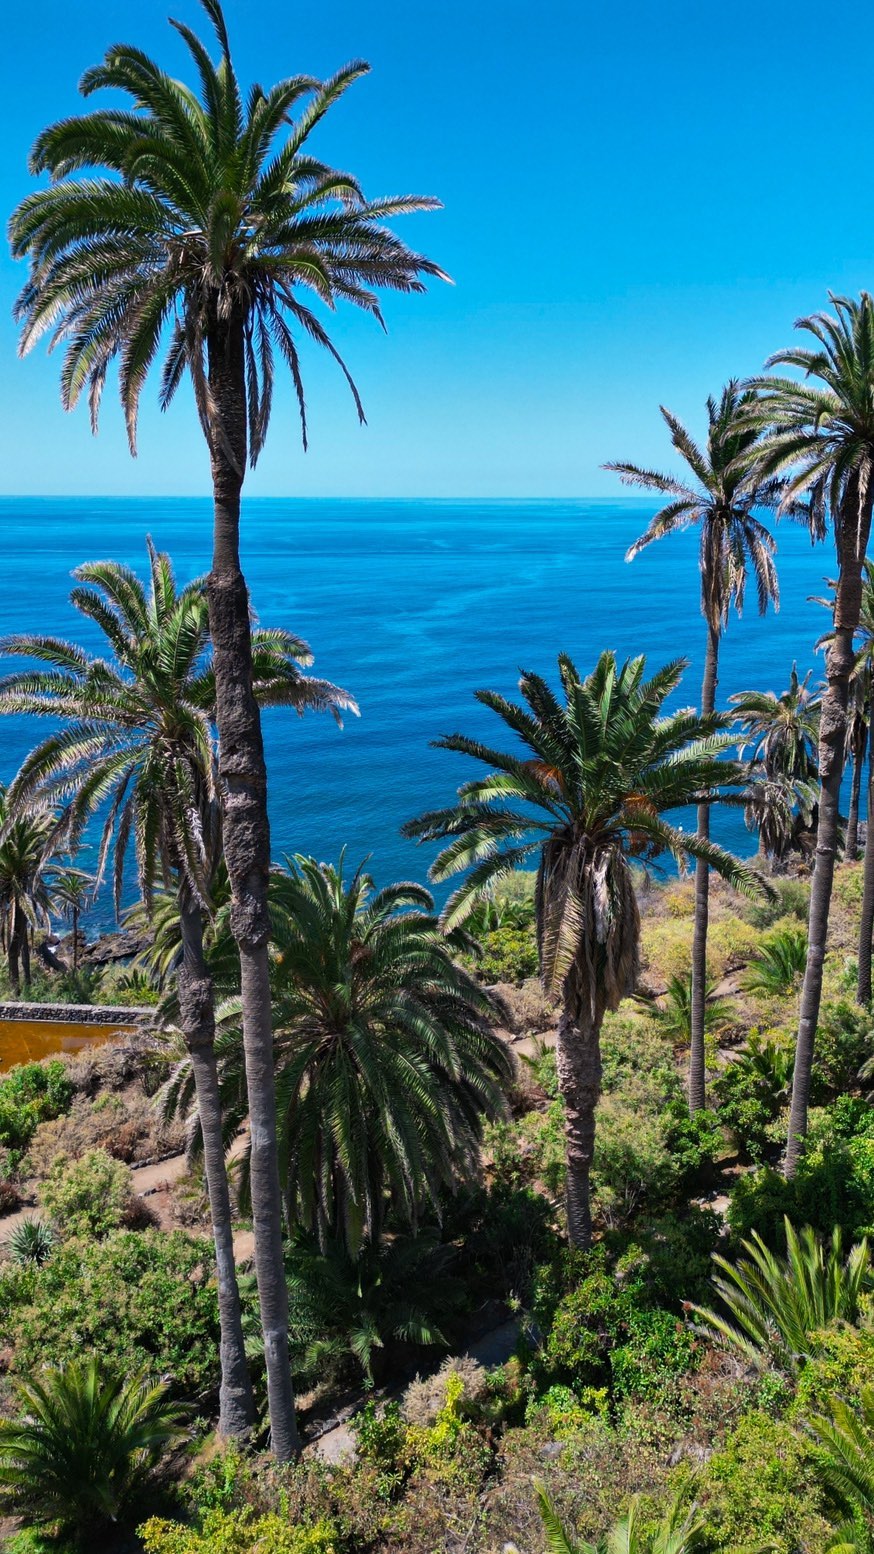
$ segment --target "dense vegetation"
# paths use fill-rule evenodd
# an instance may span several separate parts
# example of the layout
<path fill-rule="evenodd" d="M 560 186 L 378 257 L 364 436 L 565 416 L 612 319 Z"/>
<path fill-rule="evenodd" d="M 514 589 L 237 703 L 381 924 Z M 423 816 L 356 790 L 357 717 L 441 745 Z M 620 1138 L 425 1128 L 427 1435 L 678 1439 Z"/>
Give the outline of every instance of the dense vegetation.
<path fill-rule="evenodd" d="M 874 301 L 839 298 L 800 325 L 814 344 L 773 358 L 803 376 L 734 381 L 708 403 L 706 447 L 664 411 L 684 479 L 621 463 L 618 474 L 668 499 L 632 550 L 697 525 L 707 654 L 700 710 L 670 710 L 687 665 L 558 658 L 558 685 L 526 669 L 518 702 L 481 690 L 501 734 L 494 746 L 458 732 L 438 741 L 471 763 L 458 792 L 406 831 L 443 844 L 431 878 L 461 877 L 442 910 L 418 883 L 377 885 L 357 862 L 269 857 L 260 707 L 355 712 L 352 696 L 308 675 L 310 650 L 282 624 L 255 628 L 239 560 L 240 490 L 268 434 L 276 353 L 291 375 L 306 437 L 300 332 L 340 358 L 303 291 L 379 315 L 378 288 L 415 291 L 441 271 L 383 224 L 431 199 L 367 200 L 353 177 L 317 161 L 309 137 L 365 66 L 240 93 L 219 0 L 203 0 L 220 57 L 177 22 L 200 83 L 195 93 L 133 47 L 113 46 L 81 90 L 114 89 L 114 104 L 52 126 L 37 139 L 31 168 L 52 178 L 12 215 L 12 250 L 30 266 L 18 307 L 26 350 L 49 328 L 65 348 L 61 396 L 69 408 L 87 388 L 95 424 L 108 368 L 115 362 L 132 448 L 145 376 L 160 353 L 165 407 L 188 372 L 208 449 L 215 497 L 213 571 L 179 589 L 170 559 L 148 543 L 148 579 L 113 561 L 79 564 L 71 602 L 104 639 L 99 657 L 49 633 L 6 638 L 0 712 L 51 720 L 0 796 L 0 929 L 4 992 L 152 1007 L 154 1026 L 87 1055 L 21 1066 L 0 1079 L 0 1481 L 9 1554 L 100 1548 L 167 1554 L 489 1554 L 502 1549 L 680 1554 L 874 1547 L 874 1176 L 872 956 L 874 857 L 871 758 L 874 568 L 866 558 L 874 494 Z M 775 539 L 756 514 L 764 508 L 834 536 L 837 562 L 822 688 L 786 665 L 787 688 L 727 687 L 726 711 L 715 707 L 720 634 L 752 583 L 762 612 L 778 595 Z M 138 951 L 128 965 L 103 972 L 83 932 L 97 891 L 111 890 L 117 908 L 133 874 Z M 710 840 L 712 806 L 740 802 L 758 851 L 746 864 Z M 99 839 L 92 871 L 79 851 L 88 830 Z"/>

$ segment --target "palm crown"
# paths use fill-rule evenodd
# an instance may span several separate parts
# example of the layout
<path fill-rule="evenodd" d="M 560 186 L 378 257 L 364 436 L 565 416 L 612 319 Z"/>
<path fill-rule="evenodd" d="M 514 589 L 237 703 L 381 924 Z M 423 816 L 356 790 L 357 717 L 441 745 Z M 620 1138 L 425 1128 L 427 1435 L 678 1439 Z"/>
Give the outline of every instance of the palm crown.
<path fill-rule="evenodd" d="M 821 702 L 809 687 L 811 671 L 801 680 L 793 662 L 788 688 L 778 696 L 774 692 L 746 691 L 733 694 L 729 699 L 735 710 L 735 717 L 745 730 L 745 744 L 753 747 L 753 760 L 761 762 L 769 779 L 783 777 L 805 781 L 817 776 L 817 751 Z"/>
<path fill-rule="evenodd" d="M 180 869 L 202 901 L 209 901 L 210 879 L 220 843 L 213 722 L 215 694 L 205 587 L 199 578 L 177 591 L 170 561 L 149 542 L 150 584 L 148 592 L 133 570 L 112 561 L 89 563 L 77 569 L 71 603 L 103 633 L 109 650 L 107 658 L 91 657 L 76 645 L 51 636 L 17 635 L 0 640 L 0 653 L 23 657 L 47 667 L 27 667 L 0 679 L 0 713 L 26 713 L 60 720 L 60 727 L 37 745 L 24 762 L 9 793 L 14 805 L 35 795 L 48 804 L 64 804 L 63 837 L 72 844 L 95 812 L 104 811 L 96 871 L 100 878 L 114 845 L 114 894 L 119 905 L 129 844 L 135 844 L 138 874 L 148 905 L 156 885 Z M 312 661 L 306 645 L 283 630 L 257 630 L 252 634 L 255 691 L 260 702 L 305 707 L 355 708 L 352 698 L 327 682 L 308 678 L 299 669 Z"/>
<path fill-rule="evenodd" d="M 450 926 L 461 921 L 493 881 L 538 856 L 536 912 L 542 976 L 548 988 L 558 993 L 573 972 L 582 997 L 595 1008 L 611 1007 L 633 989 L 637 964 L 638 914 L 628 863 L 629 857 L 652 858 L 665 850 L 681 861 L 701 856 L 741 888 L 753 888 L 747 870 L 720 847 L 671 825 L 664 815 L 742 783 L 741 767 L 718 757 L 732 742 L 723 717 L 683 710 L 661 717 L 665 702 L 678 685 L 686 662 L 673 661 L 647 680 L 642 656 L 619 665 L 608 651 L 585 679 L 566 655 L 559 657 L 563 704 L 539 676 L 525 672 L 519 680 L 524 706 L 489 691 L 478 691 L 477 699 L 496 713 L 524 746 L 519 753 L 504 752 L 457 733 L 438 741 L 440 747 L 467 755 L 493 769 L 461 785 L 457 803 L 407 824 L 406 833 L 424 840 L 452 837 L 431 868 L 437 881 L 469 868 L 467 878 L 450 899 L 443 915 Z"/>
<path fill-rule="evenodd" d="M 343 299 L 382 320 L 375 288 L 422 291 L 424 275 L 441 276 L 438 266 L 411 250 L 384 223 L 389 217 L 437 207 L 433 198 L 402 196 L 367 201 L 353 176 L 330 168 L 307 151 L 311 132 L 345 90 L 369 68 L 352 62 L 324 84 L 302 74 L 280 82 L 267 93 L 255 84 L 245 99 L 232 64 L 226 26 L 218 0 L 201 0 L 219 41 L 219 64 L 188 26 L 172 21 L 190 53 L 199 81 L 199 93 L 172 77 L 135 46 L 116 45 L 80 81 L 85 97 L 104 88 L 125 94 L 132 107 L 106 107 L 56 123 L 39 135 L 31 154 L 31 171 L 51 174 L 51 185 L 26 197 L 12 217 L 10 231 L 14 255 L 30 258 L 30 275 L 17 303 L 25 352 L 46 332 L 65 347 L 61 398 L 70 409 L 87 386 L 94 425 L 109 364 L 116 358 L 131 450 L 135 452 L 138 403 L 147 371 L 166 343 L 160 392 L 162 408 L 170 403 L 186 371 L 191 376 L 198 412 L 207 435 L 217 432 L 234 464 L 240 451 L 230 447 L 209 387 L 205 361 L 208 336 L 219 320 L 243 319 L 250 460 L 254 464 L 265 440 L 271 409 L 275 357 L 282 359 L 294 381 L 305 444 L 306 414 L 299 351 L 301 335 L 327 349 L 345 371 L 362 420 L 363 410 L 354 384 L 327 332 L 303 294 L 334 308 Z"/>
<path fill-rule="evenodd" d="M 274 1040 L 280 1155 L 291 1221 L 319 1231 L 321 1239 L 340 1233 L 355 1251 L 363 1234 L 377 1240 L 386 1201 L 413 1223 L 424 1201 L 436 1203 L 440 1188 L 452 1184 L 474 1164 L 483 1117 L 500 1115 L 504 1105 L 502 1087 L 512 1073 L 507 1049 L 487 1023 L 494 1010 L 490 997 L 451 956 L 453 942 L 443 936 L 428 891 L 406 882 L 375 891 L 370 877 L 360 869 L 348 879 L 342 869 L 298 857 L 271 875 Z M 246 1118 L 238 1001 L 230 1001 L 221 1012 L 217 1044 L 226 1130 L 231 1135 Z M 192 1097 L 189 1065 L 182 1062 L 167 1090 L 169 1108 L 185 1108 Z"/>
<path fill-rule="evenodd" d="M 696 484 L 627 463 L 611 462 L 604 467 L 618 473 L 624 482 L 666 495 L 670 499 L 653 518 L 644 534 L 629 549 L 626 559 L 631 560 L 652 542 L 695 525 L 700 526 L 700 565 L 702 584 L 702 610 L 712 628 L 718 631 L 726 626 L 731 605 L 742 611 L 748 570 L 754 575 L 760 612 L 764 613 L 769 601 L 779 602 L 773 538 L 754 514 L 754 508 L 773 507 L 780 497 L 780 482 L 760 477 L 750 459 L 758 433 L 745 419 L 756 397 L 733 380 L 725 386 L 718 402 L 712 396 L 707 400 L 708 432 L 706 448 L 700 449 L 683 424 L 666 407 L 660 407 L 674 446 L 694 476 Z"/>
<path fill-rule="evenodd" d="M 862 505 L 853 497 L 851 514 L 846 507 L 854 482 L 860 482 L 870 494 L 874 446 L 874 299 L 864 291 L 858 301 L 829 294 L 835 314 L 820 313 L 798 320 L 796 326 L 814 337 L 816 346 L 784 349 L 771 357 L 766 365 L 798 368 L 804 375 L 804 381 L 769 374 L 753 381 L 756 396 L 746 414 L 751 428 L 761 432 L 756 448 L 757 466 L 764 479 L 791 469 L 784 487 L 783 506 L 807 498 L 813 536 L 823 538 L 829 514 L 835 527 L 840 550 L 843 523 L 862 516 Z"/>

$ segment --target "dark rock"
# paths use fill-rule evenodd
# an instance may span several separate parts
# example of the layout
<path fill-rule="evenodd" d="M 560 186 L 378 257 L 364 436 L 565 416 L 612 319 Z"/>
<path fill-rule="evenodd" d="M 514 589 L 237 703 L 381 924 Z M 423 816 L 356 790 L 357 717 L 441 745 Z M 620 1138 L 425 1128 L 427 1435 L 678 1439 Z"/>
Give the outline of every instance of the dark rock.
<path fill-rule="evenodd" d="M 103 965 L 129 960 L 145 951 L 149 947 L 151 940 L 149 934 L 132 930 L 119 930 L 112 933 L 103 934 L 82 953 L 82 962 L 94 965 Z"/>

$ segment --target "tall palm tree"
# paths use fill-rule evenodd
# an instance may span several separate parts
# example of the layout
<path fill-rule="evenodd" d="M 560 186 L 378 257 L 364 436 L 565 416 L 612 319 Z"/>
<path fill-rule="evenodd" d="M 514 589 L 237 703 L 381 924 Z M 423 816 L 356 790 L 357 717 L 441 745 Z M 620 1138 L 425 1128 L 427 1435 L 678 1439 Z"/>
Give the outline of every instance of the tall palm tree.
<path fill-rule="evenodd" d="M 92 900 L 95 881 L 93 876 L 69 863 L 53 870 L 51 877 L 51 894 L 53 910 L 71 924 L 72 950 L 72 964 L 74 972 L 78 969 L 79 957 L 79 925 L 82 912 L 86 911 Z"/>
<path fill-rule="evenodd" d="M 55 857 L 57 818 L 51 807 L 41 803 L 22 805 L 15 802 L 6 787 L 0 786 L 0 941 L 6 953 L 10 985 L 13 993 L 20 994 L 22 976 L 26 989 L 31 985 L 31 940 L 36 927 L 49 927 L 51 906 L 50 869 Z"/>
<path fill-rule="evenodd" d="M 78 567 L 71 602 L 106 637 L 106 657 L 91 657 L 76 646 L 52 637 L 19 635 L 0 641 L 0 651 L 49 667 L 25 668 L 0 679 L 0 713 L 47 716 L 61 724 L 28 755 L 10 791 L 13 801 L 65 799 L 64 836 L 75 843 L 89 819 L 99 812 L 103 818 L 98 853 L 98 881 L 112 856 L 116 910 L 120 906 L 126 862 L 133 842 L 138 880 L 147 910 L 159 885 L 174 887 L 181 924 L 181 962 L 178 975 L 180 1018 L 196 1087 L 218 1270 L 222 1371 L 220 1428 L 224 1434 L 244 1434 L 251 1426 L 253 1413 L 233 1255 L 231 1211 L 224 1157 L 221 1111 L 214 1046 L 213 991 L 203 947 L 203 913 L 210 905 L 210 881 L 221 846 L 213 727 L 216 695 L 205 584 L 200 578 L 177 591 L 170 561 L 149 543 L 150 591 L 128 567 L 108 561 Z M 299 670 L 310 658 L 304 645 L 283 631 L 254 631 L 253 680 L 258 699 L 297 708 L 350 706 L 350 699 L 326 682 L 308 680 Z"/>
<path fill-rule="evenodd" d="M 760 856 L 774 868 L 784 863 L 791 849 L 800 848 L 803 836 L 810 832 L 816 807 L 817 789 L 812 782 L 789 777 L 779 772 L 772 776 L 757 762 L 748 767 L 749 781 L 744 793 L 744 818 L 748 829 L 758 833 Z"/>
<path fill-rule="evenodd" d="M 807 965 L 801 997 L 785 1168 L 793 1176 L 806 1136 L 812 1064 L 821 997 L 829 911 L 840 830 L 840 795 L 845 756 L 849 689 L 855 661 L 854 641 L 862 605 L 864 560 L 869 539 L 874 495 L 874 301 L 867 292 L 857 300 L 831 296 L 834 313 L 821 313 L 799 320 L 797 326 L 813 337 L 813 347 L 792 347 L 773 356 L 767 365 L 798 369 L 804 378 L 762 376 L 750 386 L 759 393 L 750 410 L 751 426 L 761 435 L 754 449 L 762 480 L 789 473 L 783 500 L 786 505 L 809 498 L 811 531 L 815 538 L 823 538 L 830 517 L 838 560 L 833 637 L 827 653 L 827 686 L 823 697 L 819 745 L 820 791 L 815 862 L 810 901 Z"/>
<path fill-rule="evenodd" d="M 490 996 L 453 958 L 452 949 L 468 945 L 466 934 L 443 935 L 428 891 L 408 882 L 376 890 L 362 868 L 347 878 L 343 869 L 302 857 L 290 860 L 271 876 L 274 1045 L 281 1166 L 289 1223 L 317 1233 L 322 1247 L 342 1238 L 355 1257 L 363 1240 L 378 1242 L 387 1205 L 414 1226 L 424 1203 L 437 1206 L 441 1187 L 453 1187 L 475 1169 L 483 1120 L 502 1116 L 512 1064 L 507 1048 L 488 1023 L 496 1008 Z M 226 1130 L 237 1130 L 247 1115 L 237 1001 L 231 1000 L 220 1019 L 219 1071 Z M 184 1060 L 166 1087 L 169 1108 L 186 1110 L 191 1100 L 191 1074 Z"/>
<path fill-rule="evenodd" d="M 769 691 L 742 691 L 728 698 L 735 711 L 734 716 L 745 732 L 738 752 L 743 760 L 749 748 L 749 785 L 744 795 L 747 827 L 758 830 L 760 851 L 775 864 L 780 864 L 799 836 L 799 828 L 810 826 L 815 809 L 820 700 L 809 688 L 810 671 L 802 681 L 793 662 L 788 689 L 779 695 Z"/>
<path fill-rule="evenodd" d="M 604 467 L 618 473 L 623 481 L 669 498 L 625 556 L 629 562 L 654 541 L 697 525 L 700 532 L 699 563 L 701 583 L 701 610 L 706 623 L 707 639 L 700 709 L 705 718 L 715 710 L 720 640 L 733 606 L 741 614 L 749 571 L 754 579 L 760 613 L 764 614 L 769 604 L 779 605 L 779 589 L 774 559 L 775 541 L 754 510 L 775 505 L 779 489 L 773 480 L 761 480 L 744 460 L 754 446 L 757 434 L 742 419 L 753 397 L 730 379 L 717 400 L 712 397 L 707 400 L 708 430 L 706 447 L 700 449 L 683 424 L 665 406 L 660 407 L 674 447 L 691 472 L 693 483 L 626 463 L 609 463 Z M 692 963 L 693 992 L 689 1082 L 689 1109 L 694 1112 L 705 1105 L 705 1014 L 706 954 L 709 908 L 709 869 L 704 857 L 696 863 Z M 710 834 L 710 806 L 703 801 L 698 810 L 698 836 L 706 842 Z"/>
<path fill-rule="evenodd" d="M 857 821 L 861 776 L 869 742 L 874 690 L 874 563 L 867 556 L 863 562 L 860 616 L 854 641 L 855 659 L 850 679 L 847 727 L 847 753 L 853 761 L 853 776 L 847 832 L 846 857 L 855 858 L 855 846 L 850 847 L 854 807 Z M 857 1001 L 864 1006 L 870 1004 L 872 996 L 872 936 L 874 928 L 874 769 L 869 762 L 866 816 L 866 842 L 864 854 L 862 906 L 860 915 L 857 986 Z M 833 639 L 834 631 L 827 631 L 816 644 L 828 651 Z M 818 601 L 831 610 L 834 606 L 833 598 Z"/>
<path fill-rule="evenodd" d="M 138 402 L 149 369 L 166 345 L 159 399 L 167 407 L 187 371 L 209 453 L 214 496 L 213 561 L 208 590 L 216 678 L 225 853 L 232 890 L 232 922 L 241 957 L 247 1071 L 253 1129 L 252 1179 L 258 1288 L 265 1334 L 273 1449 L 283 1459 L 295 1454 L 297 1442 L 287 1345 L 287 1295 L 283 1273 L 270 1018 L 267 887 L 270 859 L 266 772 L 258 706 L 253 690 L 248 593 L 239 560 L 240 502 L 246 464 L 255 464 L 269 429 L 276 357 L 292 378 L 306 444 L 306 417 L 300 345 L 306 339 L 325 349 L 344 371 L 363 421 L 359 392 L 308 296 L 332 309 L 344 300 L 381 321 L 377 290 L 416 292 L 441 271 L 383 224 L 393 216 L 436 208 L 434 199 L 412 196 L 367 200 L 354 177 L 329 167 L 308 150 L 312 131 L 367 66 L 355 61 L 323 84 L 300 74 L 244 96 L 234 67 L 220 0 L 201 0 L 218 41 L 218 64 L 205 44 L 182 22 L 172 23 L 190 52 L 200 92 L 178 81 L 135 46 L 114 45 L 80 83 L 84 96 L 106 88 L 129 100 L 60 121 L 39 135 L 30 156 L 33 173 L 49 172 L 51 184 L 25 198 L 10 220 L 13 252 L 31 263 L 19 303 L 24 353 L 46 332 L 65 346 L 61 400 L 69 409 L 87 389 L 94 424 L 108 369 L 116 361 L 131 450 L 135 451 Z"/>
<path fill-rule="evenodd" d="M 493 881 L 536 858 L 536 925 L 541 974 L 545 989 L 561 1001 L 556 1053 L 559 1084 L 565 1111 L 568 1231 L 573 1244 L 585 1248 L 591 1241 L 589 1181 L 595 1138 L 595 1110 L 600 1088 L 600 1031 L 604 1014 L 635 990 L 641 926 L 629 860 L 670 853 L 680 862 L 701 858 L 739 888 L 757 888 L 745 867 L 705 837 L 687 834 L 664 819 L 666 813 L 719 795 L 744 781 L 740 764 L 719 759 L 731 742 L 725 718 L 683 710 L 662 718 L 663 703 L 678 688 L 685 661 L 672 662 L 647 680 L 642 656 L 619 666 L 608 651 L 584 680 L 568 656 L 559 657 L 563 702 L 538 675 L 524 673 L 519 683 L 524 706 L 489 691 L 478 691 L 477 699 L 496 713 L 520 743 L 518 752 L 494 748 L 458 733 L 438 741 L 439 747 L 467 755 L 492 769 L 460 786 L 457 803 L 408 823 L 404 833 L 422 840 L 452 838 L 431 866 L 432 877 L 441 881 L 462 870 L 470 870 L 443 910 L 448 929 L 460 924 Z"/>

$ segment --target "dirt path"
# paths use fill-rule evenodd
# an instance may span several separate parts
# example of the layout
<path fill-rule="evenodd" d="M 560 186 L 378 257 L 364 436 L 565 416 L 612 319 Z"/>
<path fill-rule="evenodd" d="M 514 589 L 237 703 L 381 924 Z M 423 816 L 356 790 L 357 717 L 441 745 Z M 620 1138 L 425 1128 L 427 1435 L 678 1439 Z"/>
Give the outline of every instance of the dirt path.
<path fill-rule="evenodd" d="M 178 1227 L 173 1214 L 172 1188 L 186 1175 L 187 1165 L 185 1154 L 181 1153 L 164 1160 L 141 1166 L 131 1165 L 132 1184 L 135 1196 L 145 1201 L 159 1228 L 168 1231 Z M 35 1198 L 29 1198 L 22 1208 L 0 1217 L 0 1247 L 7 1243 L 18 1225 L 40 1213 Z M 254 1236 L 251 1230 L 240 1229 L 234 1235 L 235 1258 L 238 1264 L 250 1262 L 254 1254 Z M 236 1158 L 245 1147 L 246 1140 L 241 1136 L 231 1147 L 228 1158 Z M 192 1227 L 189 1234 L 206 1237 L 211 1233 L 203 1227 Z"/>

